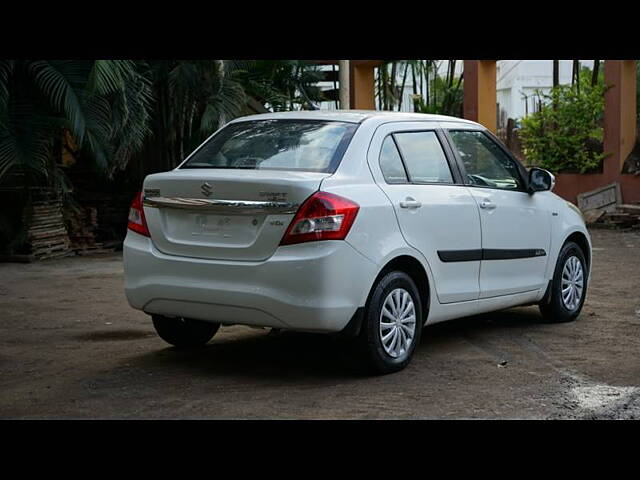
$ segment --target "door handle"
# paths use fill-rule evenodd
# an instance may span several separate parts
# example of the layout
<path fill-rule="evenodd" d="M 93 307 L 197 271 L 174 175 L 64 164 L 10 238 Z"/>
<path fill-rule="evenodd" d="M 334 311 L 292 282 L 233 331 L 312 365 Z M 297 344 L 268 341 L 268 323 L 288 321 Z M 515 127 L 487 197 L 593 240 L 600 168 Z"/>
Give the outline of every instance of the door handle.
<path fill-rule="evenodd" d="M 491 210 L 496 208 L 496 205 L 492 203 L 489 199 L 483 199 L 479 206 L 483 209 Z"/>
<path fill-rule="evenodd" d="M 407 197 L 405 200 L 400 202 L 399 204 L 401 208 L 407 208 L 411 209 L 418 208 L 422 206 L 422 203 L 419 201 L 417 201 L 411 197 Z"/>

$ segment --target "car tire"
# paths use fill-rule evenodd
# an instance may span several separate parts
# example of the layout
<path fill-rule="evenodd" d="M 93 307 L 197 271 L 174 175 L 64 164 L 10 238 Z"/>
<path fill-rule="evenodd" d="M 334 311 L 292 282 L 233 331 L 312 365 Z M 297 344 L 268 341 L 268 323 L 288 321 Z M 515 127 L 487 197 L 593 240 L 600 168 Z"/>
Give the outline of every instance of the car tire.
<path fill-rule="evenodd" d="M 220 324 L 185 318 L 177 317 L 169 317 L 158 315 L 152 315 L 153 324 L 159 336 L 168 343 L 178 348 L 185 348 L 202 347 L 219 331 Z"/>
<path fill-rule="evenodd" d="M 586 297 L 588 280 L 588 269 L 586 260 L 582 250 L 575 242 L 567 242 L 560 251 L 550 287 L 551 291 L 545 296 L 545 300 L 539 304 L 540 311 L 545 321 L 552 323 L 561 323 L 575 320 L 579 315 Z"/>
<path fill-rule="evenodd" d="M 422 326 L 422 306 L 418 289 L 410 276 L 401 271 L 391 271 L 383 276 L 373 288 L 366 305 L 359 337 L 359 345 L 366 363 L 374 373 L 383 374 L 396 372 L 406 367 L 410 362 L 415 349 L 420 341 Z M 404 304 L 404 312 L 399 311 Z"/>

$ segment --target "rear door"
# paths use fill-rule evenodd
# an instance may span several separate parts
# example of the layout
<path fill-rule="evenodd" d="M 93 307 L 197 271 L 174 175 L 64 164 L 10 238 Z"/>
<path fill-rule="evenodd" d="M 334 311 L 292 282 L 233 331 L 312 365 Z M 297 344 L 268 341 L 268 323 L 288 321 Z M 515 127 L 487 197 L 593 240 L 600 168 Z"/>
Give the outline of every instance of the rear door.
<path fill-rule="evenodd" d="M 276 250 L 299 205 L 320 188 L 321 181 L 335 171 L 357 127 L 356 123 L 307 120 L 253 120 L 230 124 L 205 143 L 176 170 L 148 176 L 144 183 L 144 210 L 152 241 L 159 250 L 167 254 L 207 259 L 260 261 L 269 258 Z"/>
<path fill-rule="evenodd" d="M 546 286 L 545 274 L 551 238 L 551 214 L 540 195 L 530 195 L 526 190 L 523 168 L 486 132 L 477 130 L 460 130 L 450 129 L 447 134 L 456 153 L 470 191 L 479 206 L 482 231 L 482 260 L 480 272 L 480 298 L 485 298 L 530 291 Z"/>
<path fill-rule="evenodd" d="M 407 242 L 426 257 L 435 278 L 435 288 L 440 304 L 478 299 L 479 293 L 480 250 L 481 246 L 479 216 L 476 204 L 466 187 L 460 184 L 461 179 L 455 165 L 447 155 L 448 147 L 442 134 L 432 122 L 418 123 L 404 123 L 385 124 L 377 129 L 369 150 L 368 161 L 377 182 L 392 203 L 403 235 Z"/>

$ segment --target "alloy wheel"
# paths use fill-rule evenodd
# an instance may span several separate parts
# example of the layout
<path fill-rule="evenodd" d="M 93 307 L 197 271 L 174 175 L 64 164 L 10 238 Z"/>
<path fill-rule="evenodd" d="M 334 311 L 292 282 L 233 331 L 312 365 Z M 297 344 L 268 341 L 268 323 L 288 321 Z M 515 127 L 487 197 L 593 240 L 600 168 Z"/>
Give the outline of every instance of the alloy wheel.
<path fill-rule="evenodd" d="M 584 274 L 581 262 L 576 256 L 571 256 L 565 262 L 562 273 L 561 292 L 562 300 L 564 305 L 567 309 L 572 311 L 577 309 L 581 301 L 584 289 Z"/>
<path fill-rule="evenodd" d="M 404 289 L 400 288 L 396 288 L 387 295 L 382 307 L 379 319 L 379 332 L 382 345 L 386 353 L 393 358 L 397 358 L 404 355 L 408 352 L 415 337 L 416 325 L 416 319 L 415 306 L 411 295 Z"/>

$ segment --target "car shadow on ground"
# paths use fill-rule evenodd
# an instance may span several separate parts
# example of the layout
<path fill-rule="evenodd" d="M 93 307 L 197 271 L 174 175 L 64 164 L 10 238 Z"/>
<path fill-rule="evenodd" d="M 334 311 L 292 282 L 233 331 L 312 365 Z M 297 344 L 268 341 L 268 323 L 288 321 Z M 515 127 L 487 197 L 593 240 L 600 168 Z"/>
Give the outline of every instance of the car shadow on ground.
<path fill-rule="evenodd" d="M 445 343 L 453 338 L 461 336 L 499 333 L 514 329 L 518 330 L 539 328 L 550 324 L 543 320 L 537 307 L 517 307 L 511 309 L 466 317 L 427 326 L 423 331 L 421 344 L 422 348 L 426 344 L 436 344 L 440 341 Z"/>
<path fill-rule="evenodd" d="M 102 331 L 83 333 L 75 336 L 76 340 L 85 341 L 99 342 L 110 341 L 135 340 L 145 338 L 153 337 L 155 333 L 132 329 L 121 329 L 123 330 L 107 331 Z"/>
<path fill-rule="evenodd" d="M 274 334 L 263 331 L 257 331 L 239 337 L 214 339 L 203 348 L 189 349 L 165 348 L 127 359 L 127 363 L 161 372 L 166 370 L 174 374 L 178 372 L 214 378 L 225 377 L 231 380 L 241 378 L 245 381 L 252 379 L 280 379 L 286 382 L 304 383 L 305 379 L 317 379 L 355 378 L 363 376 L 363 367 L 353 361 L 353 355 L 347 341 L 326 335 L 285 332 Z"/>
<path fill-rule="evenodd" d="M 254 333 L 237 337 L 215 339 L 204 348 L 182 350 L 170 347 L 127 358 L 125 363 L 148 370 L 214 377 L 253 379 L 279 379 L 284 382 L 313 383 L 324 380 L 369 378 L 372 374 L 363 363 L 357 361 L 353 349 L 353 340 L 345 339 L 330 335 L 283 332 L 275 334 L 264 331 Z M 437 351 L 445 351 L 464 336 L 488 336 L 511 329 L 525 331 L 542 327 L 543 322 L 536 308 L 518 308 L 454 320 L 426 327 L 423 331 L 421 343 L 415 353 L 414 361 Z"/>

